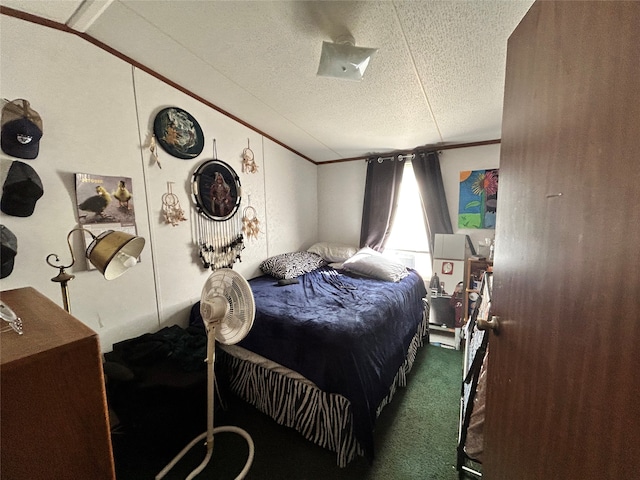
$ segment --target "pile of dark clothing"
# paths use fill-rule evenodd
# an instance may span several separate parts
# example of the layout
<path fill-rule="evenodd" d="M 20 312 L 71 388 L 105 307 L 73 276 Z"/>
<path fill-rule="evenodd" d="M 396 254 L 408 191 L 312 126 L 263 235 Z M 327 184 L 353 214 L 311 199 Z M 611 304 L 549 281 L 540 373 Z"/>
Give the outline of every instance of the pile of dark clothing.
<path fill-rule="evenodd" d="M 120 420 L 120 428 L 130 432 L 143 433 L 147 436 L 160 436 L 169 432 L 176 433 L 176 429 L 203 428 L 206 420 L 207 372 L 207 338 L 202 329 L 184 329 L 178 326 L 171 326 L 154 333 L 150 333 L 114 344 L 113 351 L 105 354 L 104 370 L 107 383 L 108 404 Z"/>
<path fill-rule="evenodd" d="M 201 330 L 191 329 L 184 329 L 176 325 L 166 327 L 155 333 L 149 333 L 114 344 L 113 351 L 106 354 L 104 359 L 126 365 L 141 371 L 148 367 L 152 368 L 160 362 L 167 360 L 175 366 L 176 370 L 187 372 L 195 372 L 204 370 L 206 366 L 202 360 L 206 358 L 207 338 Z"/>

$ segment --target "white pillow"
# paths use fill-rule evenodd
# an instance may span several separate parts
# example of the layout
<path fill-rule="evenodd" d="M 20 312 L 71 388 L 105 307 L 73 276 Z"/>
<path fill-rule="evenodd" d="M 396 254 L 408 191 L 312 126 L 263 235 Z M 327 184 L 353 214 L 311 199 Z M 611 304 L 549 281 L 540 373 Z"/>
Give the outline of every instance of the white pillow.
<path fill-rule="evenodd" d="M 357 252 L 357 248 L 344 244 L 329 242 L 317 242 L 306 251 L 320 255 L 323 259 L 329 263 L 339 262 L 343 262 L 354 255 Z"/>
<path fill-rule="evenodd" d="M 365 276 L 387 281 L 397 282 L 408 275 L 406 267 L 402 264 L 385 257 L 380 253 L 368 247 L 364 247 L 354 255 L 343 263 L 343 270 Z"/>

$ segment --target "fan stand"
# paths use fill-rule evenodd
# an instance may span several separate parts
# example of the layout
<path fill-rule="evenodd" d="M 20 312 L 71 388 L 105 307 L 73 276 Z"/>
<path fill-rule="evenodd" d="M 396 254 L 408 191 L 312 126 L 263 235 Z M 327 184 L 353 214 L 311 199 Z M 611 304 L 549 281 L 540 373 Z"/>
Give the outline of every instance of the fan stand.
<path fill-rule="evenodd" d="M 199 443 L 202 439 L 206 438 L 207 453 L 202 463 L 187 476 L 185 480 L 191 480 L 203 470 L 209 462 L 212 456 L 214 441 L 214 434 L 222 432 L 234 432 L 244 437 L 247 442 L 249 449 L 248 458 L 243 469 L 238 475 L 235 480 L 239 480 L 244 479 L 250 468 L 253 461 L 254 453 L 254 444 L 250 435 L 244 430 L 238 427 L 232 426 L 223 426 L 214 428 L 214 395 L 215 375 L 214 371 L 216 331 L 221 322 L 219 320 L 211 322 L 207 321 L 206 325 L 207 335 L 207 359 L 206 359 L 208 371 L 207 384 L 208 393 L 207 398 L 207 431 L 203 433 L 191 441 L 161 472 L 156 475 L 155 479 L 160 480 L 171 470 L 192 447 Z M 225 303 L 224 307 L 228 313 L 229 306 Z"/>

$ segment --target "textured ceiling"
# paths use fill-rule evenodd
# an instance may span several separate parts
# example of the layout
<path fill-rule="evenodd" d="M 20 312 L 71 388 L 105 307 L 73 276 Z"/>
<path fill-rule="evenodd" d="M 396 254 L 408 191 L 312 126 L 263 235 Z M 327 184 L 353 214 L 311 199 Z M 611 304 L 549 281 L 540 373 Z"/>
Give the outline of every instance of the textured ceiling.
<path fill-rule="evenodd" d="M 534 0 L 416 1 L 201 1 L 107 0 L 64 1 L 0 0 L 2 5 L 66 24 L 108 45 L 189 90 L 279 142 L 317 162 L 364 156 L 368 154 L 410 149 L 422 145 L 446 145 L 500 139 L 502 103 L 507 39 Z M 331 41 L 350 33 L 358 46 L 378 48 L 361 83 L 316 76 L 323 41 Z"/>

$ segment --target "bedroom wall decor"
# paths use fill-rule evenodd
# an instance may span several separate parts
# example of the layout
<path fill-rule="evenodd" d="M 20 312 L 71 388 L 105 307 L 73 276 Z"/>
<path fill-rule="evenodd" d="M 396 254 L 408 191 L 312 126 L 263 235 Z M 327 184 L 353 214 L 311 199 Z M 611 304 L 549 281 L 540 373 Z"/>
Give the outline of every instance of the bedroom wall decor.
<path fill-rule="evenodd" d="M 242 227 L 242 231 L 247 238 L 248 239 L 257 239 L 258 235 L 260 232 L 260 223 L 257 217 L 256 211 L 253 206 L 249 205 L 243 209 Z"/>
<path fill-rule="evenodd" d="M 78 224 L 86 230 L 83 236 L 86 250 L 93 240 L 91 234 L 98 235 L 107 230 L 124 232 L 136 236 L 137 232 L 132 181 L 131 177 L 98 175 L 83 173 L 75 173 L 75 180 Z M 86 262 L 88 271 L 96 269 L 90 262 Z"/>
<path fill-rule="evenodd" d="M 156 116 L 154 122 L 154 133 L 158 141 L 165 151 L 175 157 L 182 159 L 192 159 L 198 156 L 202 152 L 204 145 L 204 137 L 202 129 L 196 119 L 187 112 L 177 107 L 169 107 L 160 111 Z"/>
<path fill-rule="evenodd" d="M 193 176 L 192 187 L 195 202 L 200 213 L 209 219 L 220 222 L 232 218 L 238 210 L 241 200 L 241 190 L 240 179 L 234 170 L 226 163 L 217 159 L 204 161 L 197 169 Z"/>
<path fill-rule="evenodd" d="M 173 193 L 172 188 L 174 182 L 167 182 L 167 192 L 162 197 L 162 202 L 163 206 L 162 209 L 165 223 L 170 224 L 173 226 L 177 226 L 179 222 L 188 220 L 184 215 L 184 211 L 181 206 L 178 197 Z"/>
<path fill-rule="evenodd" d="M 160 162 L 157 150 L 157 144 L 155 134 L 152 134 L 150 139 L 149 142 L 149 150 L 151 153 L 151 158 L 153 159 L 160 169 L 162 169 L 161 162 Z"/>
<path fill-rule="evenodd" d="M 199 165 L 192 177 L 192 194 L 196 216 L 197 243 L 200 257 L 204 267 L 214 270 L 226 267 L 231 269 L 235 261 L 240 259 L 240 253 L 244 247 L 244 240 L 242 232 L 242 221 L 237 213 L 241 202 L 241 186 L 240 179 L 232 167 L 217 158 L 215 138 L 214 141 L 214 159 L 206 161 Z"/>
<path fill-rule="evenodd" d="M 498 190 L 499 169 L 489 169 L 485 170 L 461 171 L 460 176 L 458 223 L 458 228 L 475 229 L 495 229 L 496 210 Z"/>
<path fill-rule="evenodd" d="M 254 158 L 254 154 L 250 147 L 249 139 L 247 139 L 247 148 L 243 149 L 242 158 L 243 158 L 242 165 L 242 173 L 255 173 L 258 171 L 258 167 L 256 163 Z"/>
<path fill-rule="evenodd" d="M 244 248 L 244 239 L 242 234 L 239 216 L 235 215 L 231 220 L 220 222 L 213 221 L 200 214 L 194 215 L 195 221 L 196 239 L 199 257 L 205 269 L 216 270 L 220 268 L 231 268 L 236 261 L 241 259 L 241 252 Z"/>

